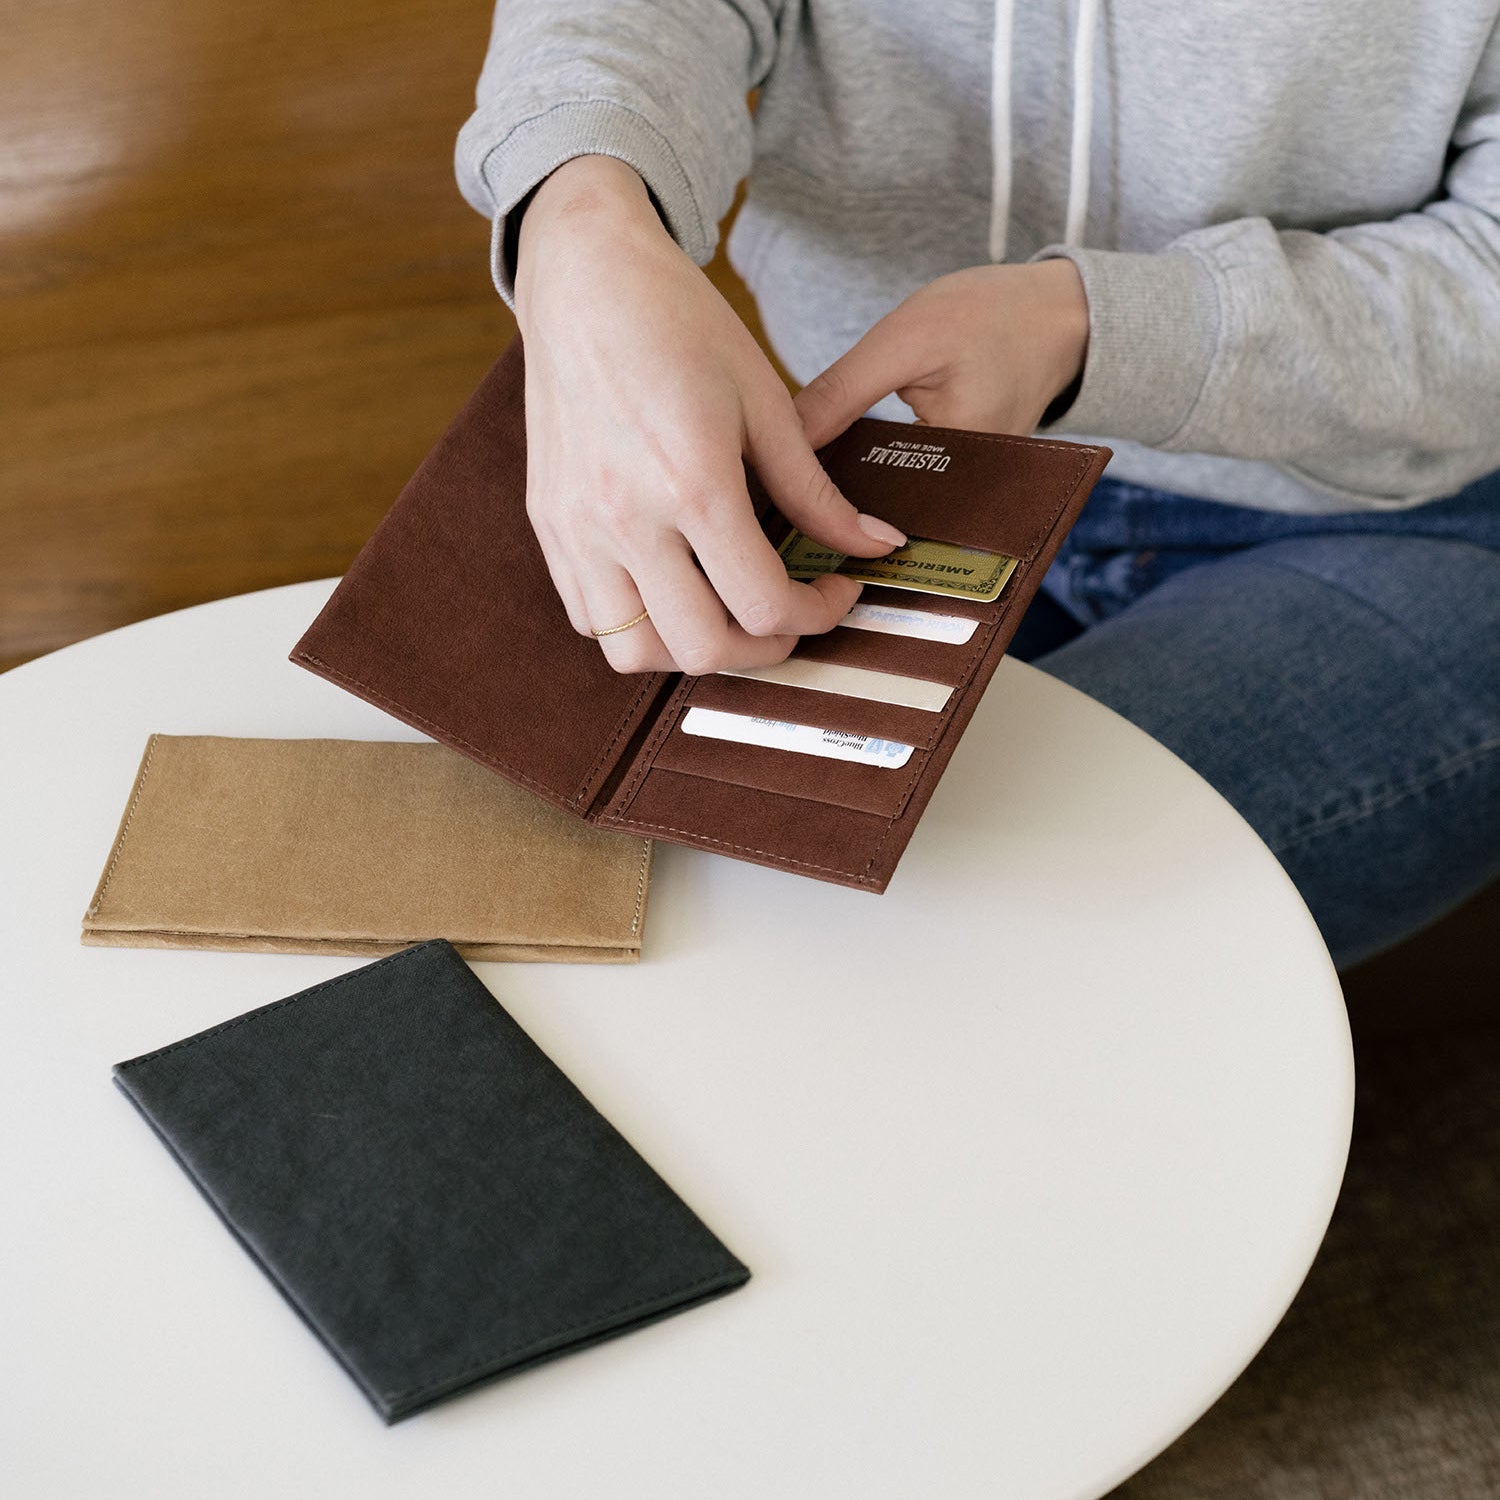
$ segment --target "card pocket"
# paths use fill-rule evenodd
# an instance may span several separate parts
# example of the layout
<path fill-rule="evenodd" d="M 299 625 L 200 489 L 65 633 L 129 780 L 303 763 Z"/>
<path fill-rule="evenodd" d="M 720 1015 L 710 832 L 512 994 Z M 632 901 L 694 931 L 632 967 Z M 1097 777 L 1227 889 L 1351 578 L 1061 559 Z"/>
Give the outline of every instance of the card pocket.
<path fill-rule="evenodd" d="M 857 602 L 916 611 L 982 622 L 987 616 L 986 612 L 1003 603 L 1012 590 L 1013 575 L 996 600 L 984 603 L 949 595 L 922 592 L 876 583 L 865 583 Z"/>
<path fill-rule="evenodd" d="M 940 734 L 954 700 L 941 713 L 780 683 L 713 674 L 694 679 L 679 703 L 733 713 L 794 723 L 909 744 L 921 749 L 930 748 Z"/>
<path fill-rule="evenodd" d="M 966 643 L 947 643 L 839 626 L 826 633 L 801 637 L 792 656 L 838 665 L 845 665 L 944 684 L 957 690 L 968 679 L 990 640 L 992 622 L 980 622 L 973 636 Z"/>
<path fill-rule="evenodd" d="M 950 715 L 752 679 L 713 675 L 685 679 L 666 711 L 666 733 L 659 731 L 635 775 L 622 788 L 610 810 L 613 817 L 639 818 L 638 801 L 651 802 L 665 775 L 668 781 L 693 778 L 689 785 L 711 782 L 771 795 L 788 809 L 809 801 L 890 820 L 900 816 Z M 865 765 L 777 747 L 747 745 L 684 732 L 681 719 L 693 707 L 805 725 L 912 745 L 911 757 L 900 767 Z M 781 822 L 769 804 L 754 816 Z M 785 819 L 788 829 L 798 822 L 789 810 Z"/>
<path fill-rule="evenodd" d="M 605 826 L 619 826 L 647 836 L 664 836 L 781 870 L 813 875 L 864 889 L 882 890 L 888 877 L 879 867 L 883 854 L 901 824 L 898 816 L 861 812 L 834 803 L 750 790 L 730 782 L 654 768 L 643 781 L 626 815 L 615 811 L 600 820 Z"/>
<path fill-rule="evenodd" d="M 896 769 L 837 760 L 786 749 L 743 744 L 684 732 L 679 718 L 655 754 L 650 775 L 665 771 L 734 785 L 781 796 L 814 801 L 889 818 L 897 816 L 905 804 L 930 752 L 915 749 L 906 764 Z"/>
<path fill-rule="evenodd" d="M 951 596 L 897 588 L 873 583 L 864 583 L 858 602 L 937 614 L 976 621 L 980 627 L 994 623 L 1006 613 L 1012 599 L 1022 588 L 1029 569 L 1025 562 L 1021 562 L 1006 582 L 999 595 L 991 601 L 974 601 Z"/>

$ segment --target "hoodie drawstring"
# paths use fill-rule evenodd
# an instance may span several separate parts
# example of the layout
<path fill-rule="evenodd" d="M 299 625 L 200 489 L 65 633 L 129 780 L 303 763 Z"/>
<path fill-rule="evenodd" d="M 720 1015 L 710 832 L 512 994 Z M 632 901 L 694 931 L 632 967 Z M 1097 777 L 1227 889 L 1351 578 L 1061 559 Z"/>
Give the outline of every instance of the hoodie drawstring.
<path fill-rule="evenodd" d="M 1013 13 L 1013 0 L 995 0 L 991 72 L 991 93 L 990 110 L 992 174 L 989 237 L 989 258 L 993 263 L 1005 260 L 1011 186 L 1010 89 Z"/>
<path fill-rule="evenodd" d="M 1072 99 L 1068 197 L 1063 240 L 1070 247 L 1081 246 L 1088 208 L 1095 44 L 1100 0 L 1079 0 L 1075 24 L 1072 73 Z M 1012 181 L 1012 151 L 1010 94 L 1015 0 L 995 0 L 994 26 L 991 66 L 991 143 L 992 163 L 989 256 L 993 263 L 1005 260 Z"/>

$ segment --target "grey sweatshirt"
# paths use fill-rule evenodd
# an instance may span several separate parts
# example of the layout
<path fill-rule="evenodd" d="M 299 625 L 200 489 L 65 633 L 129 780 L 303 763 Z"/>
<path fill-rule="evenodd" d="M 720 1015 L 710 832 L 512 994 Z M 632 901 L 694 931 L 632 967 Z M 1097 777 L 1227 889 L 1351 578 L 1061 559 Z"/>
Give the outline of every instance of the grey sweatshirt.
<path fill-rule="evenodd" d="M 1240 504 L 1298 512 L 1398 509 L 1450 493 L 1500 465 L 1500 0 L 1104 0 L 943 0 L 499 0 L 474 112 L 457 138 L 456 169 L 465 198 L 494 222 L 492 272 L 501 297 L 514 308 L 506 216 L 533 186 L 569 156 L 596 152 L 624 159 L 645 178 L 677 243 L 706 265 L 740 180 L 749 184 L 725 251 L 756 297 L 769 340 L 793 377 L 805 384 L 921 284 L 969 265 L 1067 255 L 1081 270 L 1090 306 L 1090 346 L 1077 399 L 1048 432 L 1111 443 L 1115 477 Z M 892 393 L 869 414 L 911 420 L 911 410 Z M 762 90 L 753 120 L 744 96 Z"/>

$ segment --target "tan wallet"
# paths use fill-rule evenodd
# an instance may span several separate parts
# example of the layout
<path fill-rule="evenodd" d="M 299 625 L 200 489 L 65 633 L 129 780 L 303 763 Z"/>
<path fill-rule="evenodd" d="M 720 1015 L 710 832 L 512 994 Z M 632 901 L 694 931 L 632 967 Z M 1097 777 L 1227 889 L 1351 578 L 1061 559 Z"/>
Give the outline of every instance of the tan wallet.
<path fill-rule="evenodd" d="M 975 602 L 867 585 L 862 600 L 957 616 L 975 627 L 963 646 L 843 628 L 801 639 L 793 658 L 896 674 L 952 690 L 938 712 L 733 675 L 615 674 L 596 642 L 575 633 L 557 595 L 525 512 L 526 471 L 523 349 L 516 335 L 409 483 L 291 653 L 290 658 L 591 824 L 681 843 L 873 892 L 883 892 L 1041 577 L 1112 454 L 1107 447 L 861 418 L 817 452 L 825 468 L 851 502 L 913 536 L 1016 557 L 1019 563 L 997 599 Z M 912 747 L 901 770 L 692 735 L 682 722 L 697 707 Z M 790 529 L 747 462 L 746 484 L 770 542 L 779 543 Z"/>
<path fill-rule="evenodd" d="M 108 859 L 82 924 L 82 942 L 90 945 L 378 956 L 441 936 L 469 959 L 606 963 L 634 962 L 639 958 L 652 846 L 641 838 L 596 829 L 548 805 L 441 744 L 269 738 L 151 735 Z"/>

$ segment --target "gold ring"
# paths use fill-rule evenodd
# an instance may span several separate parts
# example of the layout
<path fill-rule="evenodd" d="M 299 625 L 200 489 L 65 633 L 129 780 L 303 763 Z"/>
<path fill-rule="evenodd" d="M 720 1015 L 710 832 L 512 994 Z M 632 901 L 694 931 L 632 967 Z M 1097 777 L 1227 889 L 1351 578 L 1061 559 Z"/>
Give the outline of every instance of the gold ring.
<path fill-rule="evenodd" d="M 591 634 L 596 638 L 608 636 L 626 631 L 646 620 L 649 615 L 649 610 L 643 610 L 640 614 L 623 624 L 605 629 L 591 629 Z"/>

